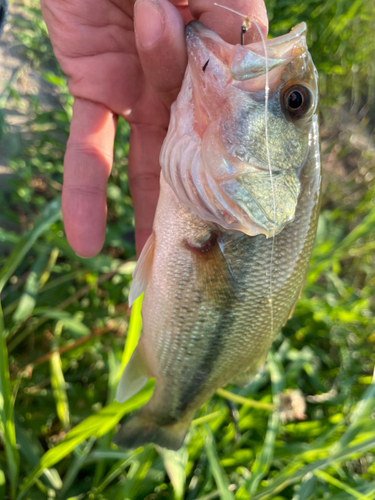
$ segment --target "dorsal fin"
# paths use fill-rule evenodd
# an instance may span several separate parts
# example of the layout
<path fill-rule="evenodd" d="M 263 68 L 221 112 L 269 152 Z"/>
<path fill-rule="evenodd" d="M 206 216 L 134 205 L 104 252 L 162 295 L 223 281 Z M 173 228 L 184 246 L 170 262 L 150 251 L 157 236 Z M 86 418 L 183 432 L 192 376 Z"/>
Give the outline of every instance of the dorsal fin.
<path fill-rule="evenodd" d="M 128 302 L 130 308 L 135 300 L 145 291 L 151 271 L 154 253 L 154 247 L 155 237 L 154 232 L 152 232 L 145 245 L 141 253 L 136 266 L 133 273 L 133 279 L 130 290 L 129 295 Z"/>

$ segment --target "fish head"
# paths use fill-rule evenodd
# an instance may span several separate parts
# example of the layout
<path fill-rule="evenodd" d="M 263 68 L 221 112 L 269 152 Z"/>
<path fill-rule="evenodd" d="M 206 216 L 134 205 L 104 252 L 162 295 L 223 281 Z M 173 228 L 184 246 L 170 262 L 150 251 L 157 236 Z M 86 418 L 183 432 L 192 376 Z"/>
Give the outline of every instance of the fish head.
<path fill-rule="evenodd" d="M 180 94 L 172 109 L 171 123 L 161 154 L 161 164 L 166 181 L 170 184 L 179 200 L 203 219 L 216 223 L 227 229 L 236 229 L 253 236 L 263 234 L 268 237 L 277 234 L 294 218 L 301 187 L 301 173 L 308 158 L 316 152 L 317 106 L 318 102 L 317 73 L 306 45 L 306 26 L 303 22 L 288 34 L 278 38 L 252 43 L 246 46 L 229 44 L 195 20 L 186 27 L 188 66 Z"/>

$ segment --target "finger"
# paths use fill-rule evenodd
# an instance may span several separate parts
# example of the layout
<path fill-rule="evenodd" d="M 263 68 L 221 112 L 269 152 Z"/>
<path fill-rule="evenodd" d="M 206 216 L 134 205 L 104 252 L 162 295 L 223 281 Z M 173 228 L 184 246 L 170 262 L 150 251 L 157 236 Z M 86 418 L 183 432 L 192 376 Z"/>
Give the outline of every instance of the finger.
<path fill-rule="evenodd" d="M 241 28 L 243 21 L 243 17 L 230 12 L 227 10 L 214 5 L 214 0 L 190 0 L 189 5 L 193 17 L 201 22 L 208 28 L 213 30 L 226 41 L 232 44 L 240 44 Z M 256 22 L 252 24 L 245 37 L 245 43 L 262 40 L 256 24 L 257 23 L 264 37 L 266 37 L 268 30 L 268 19 L 264 0 L 216 0 L 216 3 L 224 5 L 248 17 Z"/>
<path fill-rule="evenodd" d="M 186 46 L 184 28 L 184 19 L 178 10 L 167 0 L 136 0 L 134 18 L 137 47 L 143 69 L 149 83 L 166 105 L 170 106 L 177 96 L 181 86 L 187 62 Z"/>
<path fill-rule="evenodd" d="M 166 128 L 162 127 L 139 125 L 134 125 L 131 132 L 130 141 L 128 174 L 129 178 L 129 184 L 133 202 L 135 218 L 136 238 L 136 245 L 137 255 L 139 255 L 152 230 L 154 216 L 159 195 L 159 180 L 160 174 L 159 157 L 161 146 L 166 134 Z"/>
<path fill-rule="evenodd" d="M 100 251 L 104 243 L 106 223 L 106 187 L 112 164 L 113 156 L 113 147 L 116 125 L 116 119 L 108 109 L 102 105 L 80 98 L 76 98 L 73 107 L 73 114 L 68 142 L 64 162 L 64 181 L 62 199 L 62 207 L 64 224 L 67 238 L 72 248 L 81 257 L 92 257 Z"/>
<path fill-rule="evenodd" d="M 189 4 L 188 0 L 169 0 L 170 3 L 176 7 L 183 18 L 184 22 L 185 25 L 193 19 L 189 8 Z"/>

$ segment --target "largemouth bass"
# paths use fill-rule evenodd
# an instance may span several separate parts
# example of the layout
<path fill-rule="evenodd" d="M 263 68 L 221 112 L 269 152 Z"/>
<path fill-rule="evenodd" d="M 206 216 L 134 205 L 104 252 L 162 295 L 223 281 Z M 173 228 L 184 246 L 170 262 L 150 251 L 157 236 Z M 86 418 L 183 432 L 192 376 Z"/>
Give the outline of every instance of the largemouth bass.
<path fill-rule="evenodd" d="M 317 113 L 317 74 L 306 45 L 304 23 L 297 26 L 287 35 L 264 42 L 232 46 L 198 22 L 191 22 L 186 29 L 188 64 L 181 92 L 172 108 L 170 127 L 161 152 L 160 195 L 152 233 L 141 255 L 134 273 L 129 301 L 133 301 L 145 290 L 142 309 L 143 331 L 138 345 L 120 380 L 116 399 L 122 403 L 142 388 L 150 377 L 155 377 L 155 389 L 150 401 L 121 427 L 114 441 L 123 447 L 135 447 L 151 442 L 176 450 L 181 446 L 195 412 L 217 389 L 230 381 L 248 383 L 263 363 L 272 342 L 292 312 L 305 280 L 316 232 L 320 195 L 321 175 Z"/>

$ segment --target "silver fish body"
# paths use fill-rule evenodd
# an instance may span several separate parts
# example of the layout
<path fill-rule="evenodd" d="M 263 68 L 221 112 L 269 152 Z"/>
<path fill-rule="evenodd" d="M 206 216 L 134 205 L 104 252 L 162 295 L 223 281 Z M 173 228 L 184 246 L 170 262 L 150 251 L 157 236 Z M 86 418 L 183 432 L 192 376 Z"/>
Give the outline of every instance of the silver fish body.
<path fill-rule="evenodd" d="M 161 154 L 161 191 L 152 234 L 135 269 L 131 295 L 132 301 L 145 290 L 142 309 L 143 331 L 139 344 L 124 372 L 118 388 L 117 399 L 122 402 L 132 396 L 153 376 L 156 382 L 153 397 L 139 412 L 122 426 L 115 440 L 120 446 L 135 447 L 150 441 L 172 449 L 180 448 L 196 409 L 220 387 L 233 380 L 245 379 L 249 381 L 263 363 L 272 342 L 291 313 L 304 283 L 315 238 L 320 198 L 321 178 L 317 113 L 317 83 L 316 72 L 306 47 L 304 26 L 297 27 L 288 35 L 266 42 L 266 57 L 262 44 L 231 46 L 196 21 L 186 27 L 189 61 L 182 90 L 172 110 L 171 124 Z M 297 117 L 294 100 L 305 102 L 305 112 Z M 266 65 L 269 87 L 267 104 L 265 93 Z"/>

